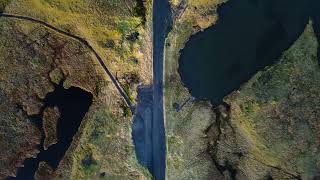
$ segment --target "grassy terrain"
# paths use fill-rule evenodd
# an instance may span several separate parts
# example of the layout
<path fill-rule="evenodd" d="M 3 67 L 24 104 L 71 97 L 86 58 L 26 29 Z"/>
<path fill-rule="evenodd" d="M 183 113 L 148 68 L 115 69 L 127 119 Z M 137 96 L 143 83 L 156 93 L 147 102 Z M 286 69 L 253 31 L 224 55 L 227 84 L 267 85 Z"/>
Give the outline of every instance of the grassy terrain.
<path fill-rule="evenodd" d="M 135 0 L 123 1 L 113 1 L 91 0 L 87 1 L 79 0 L 14 0 L 6 7 L 5 12 L 29 16 L 43 20 L 55 26 L 70 32 L 86 39 L 97 50 L 113 73 L 116 74 L 123 84 L 127 83 L 130 87 L 134 97 L 135 99 L 135 88 L 133 83 L 125 81 L 126 77 L 128 73 L 138 75 L 139 82 L 150 83 L 151 64 L 149 56 L 150 54 L 149 44 L 150 46 L 149 27 L 149 20 L 146 24 L 144 18 L 151 19 L 150 15 L 151 1 L 146 1 L 146 5 L 147 11 L 145 16 L 141 16 L 138 6 Z M 139 36 L 135 37 L 136 32 Z"/>
<path fill-rule="evenodd" d="M 302 35 L 291 48 L 284 53 L 277 64 L 257 74 L 237 92 L 236 92 L 225 99 L 231 107 L 230 116 L 230 120 L 237 134 L 237 146 L 243 146 L 245 142 L 247 150 L 244 153 L 244 157 L 239 159 L 235 166 L 242 172 L 240 176 L 251 179 L 259 178 L 261 174 L 273 176 L 276 180 L 291 177 L 287 174 L 283 174 L 283 172 L 288 172 L 295 175 L 299 175 L 304 179 L 311 179 L 319 172 L 319 128 L 317 115 L 319 111 L 318 103 L 320 96 L 319 88 L 320 84 L 320 72 L 316 57 L 317 49 L 317 41 L 310 24 Z M 278 167 L 283 170 L 281 172 L 269 166 Z"/>
<path fill-rule="evenodd" d="M 9 147 L 6 151 L 1 151 L 0 166 L 0 178 L 10 175 L 14 175 L 17 166 L 21 165 L 23 159 L 37 154 L 36 144 L 40 141 L 40 134 L 36 128 L 26 116 L 38 114 L 42 104 L 42 100 L 48 92 L 53 91 L 53 85 L 65 79 L 64 88 L 75 86 L 92 93 L 94 97 L 94 101 L 83 121 L 71 145 L 57 170 L 53 171 L 43 162 L 37 176 L 38 178 L 63 179 L 151 179 L 150 174 L 137 163 L 131 137 L 131 117 L 127 114 L 123 101 L 111 82 L 98 65 L 92 53 L 80 43 L 35 24 L 18 20 L 0 18 L 1 27 L 0 49 L 1 97 L 5 99 L 0 112 L 1 117 L 10 117 L 1 120 L 0 129 L 8 129 L 1 135 L 0 144 Z M 136 1 L 68 0 L 13 0 L 5 4 L 4 12 L 34 17 L 45 21 L 55 26 L 85 38 L 97 50 L 113 73 L 126 88 L 132 99 L 136 96 L 136 86 L 140 83 L 149 84 L 151 80 L 151 42 L 150 37 L 151 1 L 146 1 L 145 8 L 146 12 L 137 5 Z M 52 173 L 49 175 L 42 172 Z M 3 5 L 5 1 L 0 1 Z M 2 157 L 14 158 L 8 159 Z"/>
<path fill-rule="evenodd" d="M 238 91 L 233 92 L 225 98 L 226 105 L 213 108 L 208 102 L 189 101 L 180 112 L 176 112 L 175 106 L 183 102 L 191 96 L 181 83 L 178 71 L 178 65 L 179 51 L 191 35 L 212 25 L 217 19 L 216 6 L 223 1 L 187 1 L 171 0 L 175 18 L 173 29 L 166 40 L 165 91 L 166 127 L 168 143 L 167 172 L 168 179 L 228 179 L 232 177 L 239 179 L 266 179 L 270 177 L 277 179 L 294 179 L 298 177 L 305 179 L 312 179 L 319 171 L 319 124 L 317 119 L 319 112 L 318 104 L 320 95 L 319 90 L 320 71 L 316 60 L 317 42 L 310 24 L 298 41 L 287 51 L 283 55 L 278 63 L 258 73 Z"/>
<path fill-rule="evenodd" d="M 185 1 L 173 0 L 171 3 L 174 14 L 174 20 L 173 29 L 170 33 L 166 41 L 165 56 L 165 83 L 164 87 L 165 95 L 166 122 L 167 144 L 168 151 L 167 154 L 167 175 L 168 179 L 207 179 L 211 177 L 221 178 L 212 161 L 210 156 L 207 152 L 207 138 L 204 132 L 215 120 L 215 115 L 212 111 L 209 103 L 203 102 L 188 102 L 181 112 L 176 112 L 174 104 L 181 104 L 191 96 L 181 83 L 179 75 L 177 70 L 178 66 L 179 50 L 183 48 L 184 44 L 189 38 L 193 34 L 214 24 L 217 20 L 216 7 L 224 1 Z"/>

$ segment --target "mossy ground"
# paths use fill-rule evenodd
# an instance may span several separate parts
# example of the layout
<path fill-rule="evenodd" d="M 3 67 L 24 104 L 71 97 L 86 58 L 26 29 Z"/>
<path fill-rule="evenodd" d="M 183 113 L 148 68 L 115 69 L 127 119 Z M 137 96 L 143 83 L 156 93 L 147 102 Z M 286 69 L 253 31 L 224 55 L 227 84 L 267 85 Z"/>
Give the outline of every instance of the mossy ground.
<path fill-rule="evenodd" d="M 275 179 L 293 179 L 300 175 L 304 179 L 312 179 L 319 171 L 319 124 L 318 119 L 319 109 L 317 104 L 320 96 L 319 91 L 320 69 L 316 61 L 317 41 L 310 25 L 301 37 L 289 50 L 285 52 L 276 65 L 267 68 L 257 74 L 239 90 L 226 97 L 225 101 L 229 107 L 223 107 L 213 108 L 209 103 L 193 101 L 188 103 L 180 112 L 176 112 L 175 103 L 182 104 L 190 95 L 181 83 L 178 71 L 178 65 L 179 51 L 192 34 L 214 24 L 217 19 L 216 6 L 223 1 L 187 1 L 171 0 L 175 19 L 173 29 L 166 40 L 165 91 L 166 127 L 168 139 L 167 175 L 169 179 L 219 179 L 230 178 L 235 175 L 237 179 L 265 179 L 271 176 Z M 219 165 L 223 169 L 221 174 L 215 165 Z"/>
<path fill-rule="evenodd" d="M 30 115 L 37 114 L 42 105 L 41 101 L 49 91 L 53 91 L 53 84 L 64 80 L 64 88 L 73 86 L 79 87 L 93 94 L 94 98 L 93 103 L 85 117 L 71 145 L 56 171 L 49 176 L 53 179 L 151 179 L 150 174 L 137 163 L 131 137 L 131 117 L 126 115 L 123 101 L 111 82 L 98 65 L 93 54 L 80 43 L 63 35 L 56 33 L 36 24 L 19 20 L 0 18 L 1 27 L 0 46 L 1 77 L 0 86 L 4 91 L 3 96 L 10 104 L 3 104 L 4 107 L 14 107 L 9 112 L 15 115 L 15 103 L 20 104 L 24 112 Z M 135 9 L 137 5 L 136 1 L 64 0 L 14 0 L 6 4 L 4 12 L 33 17 L 44 21 L 69 32 L 85 38 L 101 55 L 110 69 L 123 85 L 127 86 L 127 90 L 134 100 L 136 95 L 135 89 L 138 83 L 149 84 L 152 78 L 151 69 L 151 37 L 150 33 L 151 1 L 145 1 L 146 16 L 142 17 Z M 8 137 L 14 136 L 18 142 L 27 143 L 26 147 L 18 143 L 13 143 L 8 150 L 13 154 L 1 154 L 1 157 L 18 157 L 22 159 L 31 155 L 36 155 L 36 149 L 35 144 L 39 143 L 39 133 L 33 124 L 27 120 L 26 114 L 22 115 L 18 114 L 20 120 L 10 124 L 11 129 L 4 134 L 0 144 L 10 142 Z M 7 163 L 6 159 L 1 159 L 1 177 L 13 174 L 20 162 L 14 162 L 12 168 L 6 171 Z M 6 129 L 10 120 L 1 120 L 1 129 Z M 6 108 L 1 108 L 1 115 L 6 116 Z M 41 169 L 49 172 L 48 168 L 44 165 Z M 18 154 L 22 149 L 26 154 Z M 29 131 L 24 131 L 28 125 Z M 38 172 L 39 177 L 44 173 Z"/>
<path fill-rule="evenodd" d="M 218 5 L 224 1 L 189 1 L 180 0 L 171 2 L 174 20 L 173 28 L 166 39 L 165 58 L 165 83 L 164 87 L 165 99 L 166 125 L 167 141 L 167 179 L 207 179 L 211 177 L 221 178 L 212 161 L 207 151 L 207 138 L 204 131 L 215 121 L 215 116 L 209 103 L 203 102 L 189 102 L 180 112 L 176 112 L 175 103 L 181 104 L 191 96 L 183 86 L 178 73 L 178 64 L 179 52 L 184 46 L 185 42 L 189 39 L 191 35 L 212 25 L 216 22 L 217 18 L 216 10 Z"/>
<path fill-rule="evenodd" d="M 11 0 L 0 0 L 0 13 L 4 11 L 5 7 L 9 4 Z"/>
<path fill-rule="evenodd" d="M 319 171 L 319 164 L 320 160 L 319 151 L 319 121 L 318 117 L 319 109 L 318 103 L 320 96 L 319 88 L 320 84 L 320 69 L 317 60 L 317 40 L 310 24 L 301 36 L 290 49 L 283 54 L 278 63 L 273 66 L 267 68 L 257 74 L 237 92 L 234 93 L 225 99 L 227 103 L 231 105 L 230 119 L 235 129 L 237 129 L 238 137 L 237 146 L 242 146 L 243 140 L 248 144 L 246 152 L 244 157 L 240 159 L 236 166 L 243 172 L 244 177 L 253 179 L 258 178 L 262 174 L 269 174 L 277 179 L 282 179 L 288 177 L 288 175 L 269 167 L 278 167 L 284 171 L 300 176 L 304 179 L 312 179 Z"/>
<path fill-rule="evenodd" d="M 126 73 L 139 74 L 139 81 L 148 84 L 151 82 L 151 78 L 150 45 L 150 27 L 151 11 L 150 9 L 152 1 L 149 0 L 145 2 L 146 10 L 145 17 L 141 17 L 142 13 L 137 13 L 135 9 L 139 5 L 136 0 L 122 1 L 112 1 L 92 0 L 88 1 L 78 0 L 15 0 L 6 6 L 5 12 L 16 14 L 24 15 L 40 19 L 62 29 L 84 38 L 97 50 L 113 73 L 116 74 L 120 81 L 124 84 L 129 83 L 130 91 L 134 99 L 136 95 L 135 90 L 135 86 L 129 82 L 125 82 Z M 136 39 L 132 37 L 134 33 L 140 34 Z M 137 63 L 133 62 L 132 59 L 137 59 Z M 145 23 L 145 19 L 149 20 Z"/>

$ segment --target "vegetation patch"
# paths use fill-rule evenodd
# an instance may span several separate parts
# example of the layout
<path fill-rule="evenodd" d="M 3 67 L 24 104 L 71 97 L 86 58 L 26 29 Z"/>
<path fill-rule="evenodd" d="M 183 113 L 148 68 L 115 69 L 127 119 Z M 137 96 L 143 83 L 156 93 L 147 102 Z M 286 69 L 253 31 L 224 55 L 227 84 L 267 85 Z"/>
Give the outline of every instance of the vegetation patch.
<path fill-rule="evenodd" d="M 4 12 L 5 8 L 11 1 L 12 0 L 0 0 L 0 13 Z"/>
<path fill-rule="evenodd" d="M 225 98 L 226 104 L 218 107 L 211 107 L 207 102 L 189 101 L 183 108 L 177 112 L 177 108 L 191 96 L 181 83 L 178 71 L 178 64 L 179 52 L 191 35 L 214 24 L 217 19 L 216 8 L 224 1 L 196 1 L 172 0 L 171 3 L 175 19 L 173 29 L 166 40 L 165 79 L 165 97 L 167 141 L 168 146 L 167 173 L 170 179 L 189 179 L 205 179 L 209 177 L 213 179 L 235 178 L 240 179 L 259 179 L 269 177 L 276 179 L 310 179 L 314 178 L 319 167 L 318 163 L 310 162 L 319 162 L 318 141 L 319 136 L 316 115 L 319 109 L 316 104 L 319 100 L 319 69 L 317 61 L 317 42 L 310 24 L 303 34 L 288 51 L 284 52 L 278 63 L 258 73 L 247 83 L 242 86 L 240 90 L 234 92 Z M 194 125 L 193 121 L 199 122 L 203 114 L 209 114 L 213 113 L 211 118 L 203 118 L 211 125 L 199 124 Z M 199 144 L 191 146 L 187 143 L 199 137 L 209 144 L 203 145 Z M 203 128 L 204 135 L 196 133 L 199 128 Z"/>
<path fill-rule="evenodd" d="M 178 72 L 178 64 L 179 52 L 184 46 L 185 42 L 189 39 L 191 35 L 207 28 L 215 23 L 218 17 L 216 12 L 217 6 L 225 1 L 199 1 L 173 0 L 170 1 L 173 13 L 174 22 L 173 27 L 166 40 L 165 55 L 165 82 L 164 87 L 166 119 L 167 147 L 167 175 L 169 179 L 206 179 L 209 177 L 213 179 L 219 179 L 223 178 L 216 168 L 207 151 L 208 147 L 207 137 L 204 132 L 211 124 L 215 122 L 215 116 L 209 103 L 190 100 L 186 101 L 190 98 L 189 92 L 182 85 Z M 178 108 L 186 102 L 182 109 Z"/>
<path fill-rule="evenodd" d="M 319 166 L 316 163 L 311 167 L 309 162 L 318 162 L 319 160 L 317 133 L 319 127 L 314 125 L 317 120 L 313 117 L 319 110 L 316 104 L 320 96 L 318 89 L 320 81 L 319 77 L 320 73 L 318 66 L 316 55 L 317 51 L 317 40 L 310 24 L 305 31 L 292 47 L 284 53 L 277 64 L 267 68 L 256 75 L 238 91 L 225 99 L 231 106 L 231 120 L 239 130 L 239 133 L 250 142 L 249 146 L 251 150 L 245 153 L 245 157 L 238 163 L 238 168 L 243 168 L 244 164 L 249 167 L 255 163 L 246 158 L 253 159 L 258 162 L 257 169 L 241 169 L 246 172 L 246 178 L 256 178 L 264 174 L 265 176 L 272 167 L 277 167 L 278 171 L 272 171 L 272 176 L 282 179 L 288 176 L 292 178 L 299 177 L 306 179 L 314 177 Z"/>
<path fill-rule="evenodd" d="M 114 177 L 124 179 L 151 178 L 150 174 L 138 164 L 133 148 L 131 137 L 131 120 L 129 116 L 125 117 L 121 109 L 122 101 L 121 97 L 116 90 L 108 77 L 104 74 L 91 51 L 75 40 L 54 32 L 35 23 L 28 22 L 6 18 L 0 18 L 0 71 L 1 79 L 0 86 L 3 91 L 0 97 L 5 100 L 0 115 L 2 120 L 0 124 L 1 133 L 1 146 L 7 147 L 1 156 L 10 158 L 0 159 L 0 179 L 15 174 L 16 167 L 20 166 L 25 158 L 38 154 L 36 147 L 40 140 L 40 132 L 26 116 L 37 114 L 43 105 L 42 100 L 46 94 L 54 89 L 53 83 L 58 83 L 63 80 L 65 88 L 73 87 L 79 87 L 94 94 L 93 103 L 83 120 L 77 134 L 73 137 L 73 141 L 56 171 L 51 172 L 50 179 L 65 177 L 72 179 L 98 179 L 104 172 L 106 177 Z M 76 0 L 67 1 L 61 0 L 13 0 L 6 7 L 5 11 L 9 13 L 32 17 L 49 23 L 56 27 L 85 38 L 100 54 L 114 75 L 118 74 L 121 78 L 126 72 L 138 72 L 145 73 L 140 82 L 147 83 L 151 81 L 149 50 L 147 46 L 151 42 L 147 31 L 149 26 L 142 25 L 141 18 L 137 17 L 130 11 L 135 5 L 135 1 L 108 1 L 92 0 L 88 1 Z M 91 152 L 94 163 L 88 166 L 83 166 L 82 162 L 89 153 L 85 152 Z M 139 32 L 139 38 L 134 41 L 127 40 L 127 36 L 133 32 Z M 132 56 L 139 57 L 139 64 L 135 64 L 127 60 Z M 120 19 L 126 22 L 127 27 L 117 27 Z M 135 97 L 135 89 L 130 86 L 129 92 Z M 113 42 L 111 46 L 105 46 L 109 39 Z M 39 171 L 46 171 L 46 167 L 41 166 Z M 38 175 L 44 175 L 39 172 Z"/>
<path fill-rule="evenodd" d="M 145 0 L 137 0 L 137 3 L 135 7 L 134 6 L 134 11 L 136 16 L 140 16 L 142 20 L 142 23 L 145 24 L 147 16 L 146 18 L 146 12 L 147 10 L 145 6 Z"/>

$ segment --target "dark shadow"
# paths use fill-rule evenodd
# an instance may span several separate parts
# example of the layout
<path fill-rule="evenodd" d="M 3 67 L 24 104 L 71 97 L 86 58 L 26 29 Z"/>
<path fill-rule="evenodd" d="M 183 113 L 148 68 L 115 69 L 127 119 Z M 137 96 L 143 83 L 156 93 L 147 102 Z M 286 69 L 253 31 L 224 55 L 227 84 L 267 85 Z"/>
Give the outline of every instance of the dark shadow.
<path fill-rule="evenodd" d="M 135 7 L 134 8 L 135 15 L 141 17 L 143 25 L 145 24 L 146 20 L 146 8 L 144 2 L 145 4 L 145 0 L 136 0 L 136 4 L 137 3 Z"/>
<path fill-rule="evenodd" d="M 152 113 L 153 101 L 153 94 L 152 87 L 139 87 L 138 90 L 138 102 L 135 114 L 133 118 L 132 131 L 132 136 L 136 154 L 138 160 L 140 164 L 149 169 L 150 173 L 152 170 L 152 132 L 153 134 L 152 127 L 152 120 L 153 120 L 152 116 L 153 112 Z"/>
<path fill-rule="evenodd" d="M 317 38 L 318 43 L 318 47 L 317 56 L 318 62 L 320 65 L 320 6 L 315 6 L 313 10 L 312 20 L 313 24 L 313 28 Z"/>

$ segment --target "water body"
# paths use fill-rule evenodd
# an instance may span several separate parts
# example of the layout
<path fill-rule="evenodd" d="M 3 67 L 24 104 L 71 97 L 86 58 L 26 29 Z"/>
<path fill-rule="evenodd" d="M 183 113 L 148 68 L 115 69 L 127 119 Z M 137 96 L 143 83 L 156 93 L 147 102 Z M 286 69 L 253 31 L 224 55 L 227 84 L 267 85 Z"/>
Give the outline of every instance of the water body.
<path fill-rule="evenodd" d="M 194 97 L 203 100 L 210 100 L 212 104 L 217 105 L 221 103 L 223 98 L 234 90 L 239 89 L 242 84 L 250 79 L 255 73 L 263 68 L 276 62 L 284 51 L 288 49 L 299 37 L 304 30 L 311 16 L 318 16 L 319 11 L 315 11 L 314 7 L 320 7 L 320 1 L 309 0 L 230 0 L 226 3 L 221 5 L 218 10 L 219 19 L 216 25 L 191 37 L 182 51 L 179 61 L 179 72 L 184 84 L 189 90 Z"/>
<path fill-rule="evenodd" d="M 72 139 L 76 132 L 77 132 L 82 120 L 92 103 L 92 94 L 81 89 L 80 88 L 72 87 L 69 89 L 64 89 L 61 83 L 60 85 L 55 87 L 55 91 L 46 95 L 44 102 L 44 106 L 40 115 L 32 117 L 31 118 L 38 126 L 42 131 L 42 141 L 39 147 L 40 152 L 36 158 L 32 158 L 24 160 L 24 167 L 18 169 L 17 178 L 9 178 L 7 179 L 28 180 L 33 180 L 34 176 L 39 164 L 39 162 L 44 161 L 48 163 L 55 170 L 64 156 L 72 141 Z M 42 127 L 42 118 L 43 110 L 47 107 L 53 107 L 57 106 L 59 110 L 61 115 L 58 121 L 58 143 L 50 146 L 47 150 L 43 150 L 44 134 Z"/>

